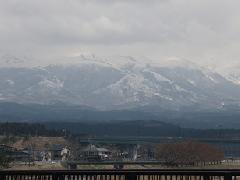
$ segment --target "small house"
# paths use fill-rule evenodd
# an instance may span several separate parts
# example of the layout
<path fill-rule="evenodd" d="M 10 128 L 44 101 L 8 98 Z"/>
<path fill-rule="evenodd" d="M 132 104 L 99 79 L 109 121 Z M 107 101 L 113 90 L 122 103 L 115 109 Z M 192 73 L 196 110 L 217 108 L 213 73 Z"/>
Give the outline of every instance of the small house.
<path fill-rule="evenodd" d="M 99 148 L 94 145 L 88 145 L 87 147 L 81 150 L 81 157 L 85 160 L 91 160 L 95 161 L 102 160 L 106 160 L 110 158 L 111 153 L 108 149 L 104 148 Z"/>
<path fill-rule="evenodd" d="M 60 144 L 56 144 L 51 146 L 50 147 L 48 150 L 48 151 L 51 155 L 51 159 L 54 160 L 61 160 L 62 158 L 61 151 L 62 153 L 62 151 L 65 147 L 65 145 Z"/>

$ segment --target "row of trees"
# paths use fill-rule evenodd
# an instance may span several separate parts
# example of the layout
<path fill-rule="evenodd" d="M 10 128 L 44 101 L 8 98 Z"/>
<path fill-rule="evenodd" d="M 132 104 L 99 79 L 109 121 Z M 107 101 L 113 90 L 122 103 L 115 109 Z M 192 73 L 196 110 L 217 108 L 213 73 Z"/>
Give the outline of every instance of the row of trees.
<path fill-rule="evenodd" d="M 52 137 L 59 136 L 65 136 L 67 132 L 66 131 L 47 128 L 45 125 L 37 123 L 20 123 L 10 122 L 12 123 L 7 122 L 5 123 L 0 123 L 0 135 L 7 136 L 54 136 Z"/>
<path fill-rule="evenodd" d="M 188 141 L 184 142 L 175 143 L 167 144 L 162 144 L 157 146 L 157 148 L 156 155 L 157 159 L 161 160 L 168 166 L 195 166 L 209 164 L 214 164 L 219 163 L 223 160 L 224 156 L 223 152 L 218 149 L 215 147 L 205 143 L 202 143 L 194 141 Z"/>

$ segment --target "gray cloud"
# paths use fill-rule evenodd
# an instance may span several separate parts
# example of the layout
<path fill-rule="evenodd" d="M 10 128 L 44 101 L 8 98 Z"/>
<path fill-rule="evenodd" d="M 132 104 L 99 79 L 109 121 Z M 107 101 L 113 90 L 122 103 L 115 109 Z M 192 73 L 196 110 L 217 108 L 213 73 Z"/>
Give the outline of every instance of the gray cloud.
<path fill-rule="evenodd" d="M 240 53 L 238 49 L 239 45 L 240 23 L 240 13 L 238 9 L 240 1 L 236 0 L 156 0 L 45 0 L 37 1 L 29 0 L 0 0 L 0 49 L 5 52 L 28 54 L 39 57 L 50 57 L 54 55 L 66 55 L 80 51 L 85 51 L 103 55 L 120 54 L 137 56 L 142 55 L 157 59 L 163 58 L 169 56 L 177 56 L 205 63 L 210 61 L 214 62 L 225 63 L 232 60 L 236 61 L 239 57 Z"/>

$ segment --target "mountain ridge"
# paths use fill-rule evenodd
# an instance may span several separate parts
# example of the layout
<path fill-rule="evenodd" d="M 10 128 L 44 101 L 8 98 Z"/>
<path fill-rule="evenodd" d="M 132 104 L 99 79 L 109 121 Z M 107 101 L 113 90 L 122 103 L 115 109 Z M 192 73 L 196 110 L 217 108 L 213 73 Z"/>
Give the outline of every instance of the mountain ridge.
<path fill-rule="evenodd" d="M 142 63 L 141 59 L 137 59 L 129 56 L 105 57 L 100 58 L 93 55 L 85 56 L 84 55 L 63 60 L 54 65 L 26 67 L 20 66 L 0 66 L 0 101 L 4 101 L 24 103 L 51 104 L 57 102 L 62 102 L 67 104 L 87 106 L 102 110 L 115 110 L 128 109 L 153 107 L 160 110 L 175 110 L 180 111 L 188 108 L 213 109 L 213 110 L 225 108 L 229 105 L 239 107 L 240 101 L 240 86 L 219 73 L 195 64 L 188 61 L 175 58 L 168 60 L 167 63 L 157 63 L 150 60 Z"/>

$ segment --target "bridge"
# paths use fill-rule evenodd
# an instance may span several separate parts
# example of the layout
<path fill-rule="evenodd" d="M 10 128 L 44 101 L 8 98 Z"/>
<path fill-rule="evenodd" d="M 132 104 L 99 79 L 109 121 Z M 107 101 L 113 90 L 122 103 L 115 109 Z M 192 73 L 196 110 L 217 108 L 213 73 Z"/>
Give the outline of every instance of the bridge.
<path fill-rule="evenodd" d="M 66 161 L 64 165 L 69 169 L 77 169 L 77 165 L 113 165 L 115 169 L 120 169 L 124 168 L 125 165 L 156 165 L 161 165 L 165 162 L 161 161 L 106 161 L 92 162 L 76 161 Z"/>
<path fill-rule="evenodd" d="M 48 170 L 42 171 L 44 170 L 34 171 L 29 170 L 21 171 L 0 171 L 0 180 L 238 180 L 240 177 L 240 169 L 205 169 L 207 170 L 202 169 L 196 170 L 198 169 L 149 169 L 127 170 L 114 170 L 110 169 L 108 170 L 73 170 L 75 171 L 67 170 Z"/>

